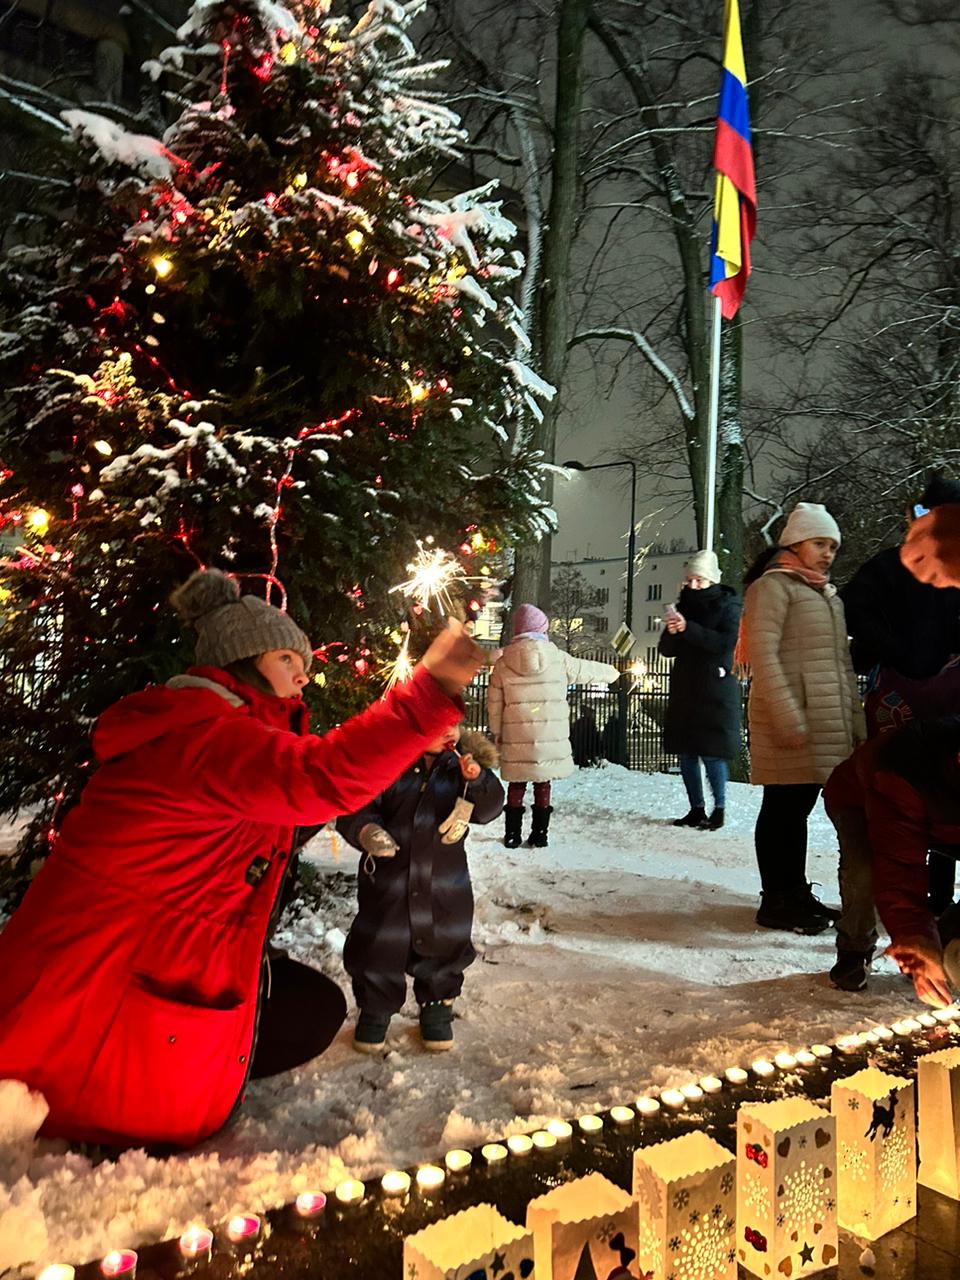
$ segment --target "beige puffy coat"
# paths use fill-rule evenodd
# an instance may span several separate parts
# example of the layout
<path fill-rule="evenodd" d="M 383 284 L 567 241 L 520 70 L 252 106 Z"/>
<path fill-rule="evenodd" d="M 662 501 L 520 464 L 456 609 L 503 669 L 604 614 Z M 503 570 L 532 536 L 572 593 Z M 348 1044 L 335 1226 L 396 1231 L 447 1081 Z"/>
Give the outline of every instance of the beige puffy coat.
<path fill-rule="evenodd" d="M 743 633 L 751 680 L 748 709 L 750 736 L 751 781 L 756 784 L 824 783 L 834 768 L 849 757 L 856 744 L 866 738 L 863 710 L 851 661 L 843 605 L 831 583 L 818 590 L 800 575 L 787 572 L 767 572 L 749 586 L 744 599 Z M 785 746 L 784 741 L 806 734 L 806 744 L 798 749 Z"/>
<path fill-rule="evenodd" d="M 550 641 L 518 639 L 508 645 L 493 667 L 488 690 L 488 719 L 491 732 L 500 739 L 501 777 L 508 782 L 539 782 L 556 780 L 570 775 L 574 768 L 569 736 L 568 685 L 594 682 L 610 683 L 618 678 L 618 671 L 613 665 L 577 658 L 562 651 Z"/>

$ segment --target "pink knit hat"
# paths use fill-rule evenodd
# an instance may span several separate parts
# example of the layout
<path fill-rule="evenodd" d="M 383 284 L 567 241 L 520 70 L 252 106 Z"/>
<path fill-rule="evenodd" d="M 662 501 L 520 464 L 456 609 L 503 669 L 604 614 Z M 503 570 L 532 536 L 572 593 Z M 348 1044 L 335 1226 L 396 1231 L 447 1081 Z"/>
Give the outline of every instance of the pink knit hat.
<path fill-rule="evenodd" d="M 534 605 L 526 603 L 518 606 L 513 615 L 512 624 L 512 631 L 514 639 L 523 634 L 538 633 L 546 633 L 549 625 L 547 615 Z"/>

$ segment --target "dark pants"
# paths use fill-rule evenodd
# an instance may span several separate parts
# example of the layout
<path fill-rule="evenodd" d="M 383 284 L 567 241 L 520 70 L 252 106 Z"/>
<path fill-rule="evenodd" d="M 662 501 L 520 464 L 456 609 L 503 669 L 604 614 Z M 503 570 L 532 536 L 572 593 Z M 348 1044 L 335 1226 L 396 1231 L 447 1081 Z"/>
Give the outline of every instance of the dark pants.
<path fill-rule="evenodd" d="M 262 1000 L 257 1040 L 251 1071 L 251 1078 L 261 1078 L 278 1074 L 304 1064 L 324 1052 L 333 1041 L 345 1020 L 347 1011 L 345 998 L 339 987 L 322 973 L 287 956 L 277 956 L 270 959 L 269 996 L 265 985 Z"/>
<path fill-rule="evenodd" d="M 527 786 L 527 782 L 509 782 L 506 803 L 508 808 L 516 808 L 522 806 Z M 549 807 L 551 798 L 551 785 L 549 781 L 533 783 L 533 802 L 536 807 Z"/>
<path fill-rule="evenodd" d="M 777 784 L 764 786 L 762 802 L 755 828 L 755 847 L 763 892 L 791 892 L 806 887 L 807 821 L 821 792 L 820 784 Z"/>

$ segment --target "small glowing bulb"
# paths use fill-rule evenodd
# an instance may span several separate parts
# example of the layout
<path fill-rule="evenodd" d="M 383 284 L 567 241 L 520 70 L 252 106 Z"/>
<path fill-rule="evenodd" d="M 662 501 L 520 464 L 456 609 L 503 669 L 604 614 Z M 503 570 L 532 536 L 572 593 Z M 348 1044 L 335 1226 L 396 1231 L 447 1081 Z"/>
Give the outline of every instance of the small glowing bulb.
<path fill-rule="evenodd" d="M 411 1183 L 411 1178 L 405 1171 L 395 1170 L 385 1173 L 381 1179 L 381 1187 L 384 1193 L 390 1195 L 397 1195 L 404 1194 L 409 1190 Z"/>
<path fill-rule="evenodd" d="M 106 441 L 101 439 L 94 442 L 93 446 L 95 450 L 103 456 L 107 457 L 111 455 L 113 451 L 112 446 Z"/>
<path fill-rule="evenodd" d="M 452 1149 L 446 1153 L 444 1160 L 447 1169 L 453 1172 L 461 1172 L 469 1167 L 472 1163 L 472 1156 L 469 1151 L 461 1149 Z"/>
<path fill-rule="evenodd" d="M 279 48 L 279 58 L 287 65 L 293 65 L 298 59 L 298 52 L 296 44 L 293 41 L 289 41 Z"/>
<path fill-rule="evenodd" d="M 347 244 L 355 251 L 359 251 L 364 242 L 364 235 L 359 229 L 352 229 L 345 237 Z"/>
<path fill-rule="evenodd" d="M 32 511 L 28 518 L 28 523 L 31 528 L 40 533 L 44 533 L 48 530 L 50 522 L 50 517 L 48 512 L 43 509 L 39 508 Z"/>
<path fill-rule="evenodd" d="M 159 278 L 163 279 L 169 276 L 173 269 L 173 264 L 170 259 L 162 255 L 155 255 L 152 260 L 152 265 L 155 272 Z"/>
<path fill-rule="evenodd" d="M 412 384 L 410 388 L 411 398 L 413 402 L 421 402 L 427 398 L 429 393 L 428 389 L 422 384 Z"/>
<path fill-rule="evenodd" d="M 308 176 L 306 172 L 301 171 L 294 176 L 293 183 L 294 186 L 301 189 L 307 185 L 308 180 Z"/>

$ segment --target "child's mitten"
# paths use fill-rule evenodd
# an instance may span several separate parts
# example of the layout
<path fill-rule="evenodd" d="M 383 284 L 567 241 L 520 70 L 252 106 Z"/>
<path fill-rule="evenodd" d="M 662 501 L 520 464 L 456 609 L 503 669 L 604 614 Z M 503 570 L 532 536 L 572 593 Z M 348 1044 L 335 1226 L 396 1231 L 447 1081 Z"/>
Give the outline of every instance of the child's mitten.
<path fill-rule="evenodd" d="M 450 814 L 438 827 L 442 844 L 453 844 L 462 839 L 468 829 L 469 821 L 475 805 L 463 797 L 458 797 Z"/>

